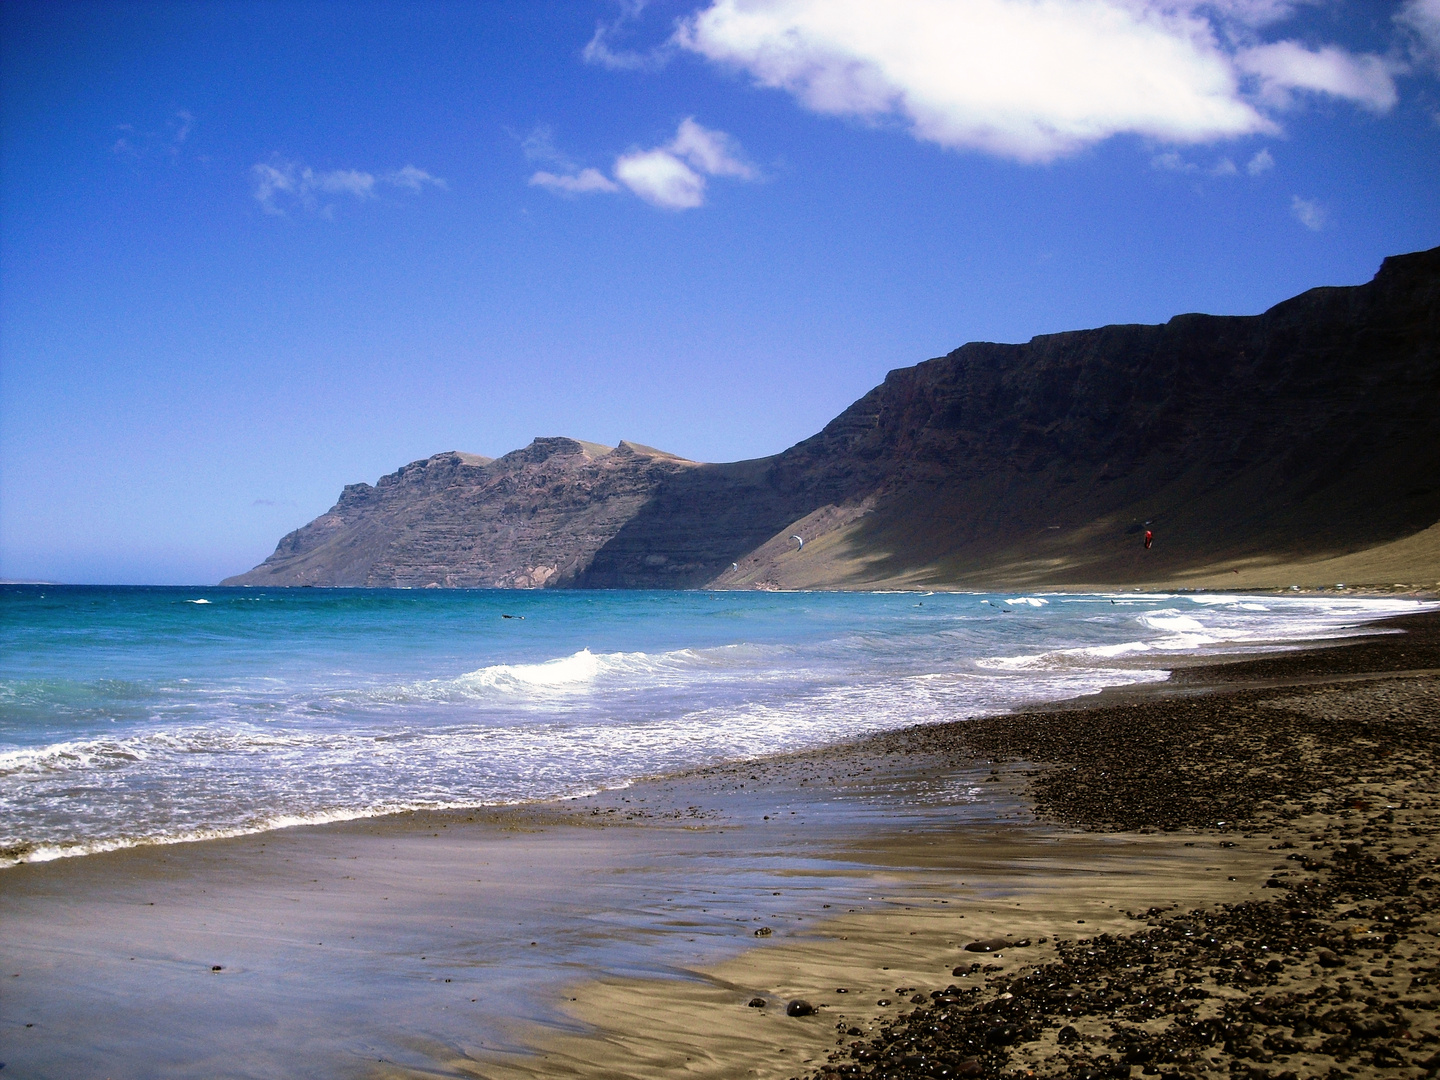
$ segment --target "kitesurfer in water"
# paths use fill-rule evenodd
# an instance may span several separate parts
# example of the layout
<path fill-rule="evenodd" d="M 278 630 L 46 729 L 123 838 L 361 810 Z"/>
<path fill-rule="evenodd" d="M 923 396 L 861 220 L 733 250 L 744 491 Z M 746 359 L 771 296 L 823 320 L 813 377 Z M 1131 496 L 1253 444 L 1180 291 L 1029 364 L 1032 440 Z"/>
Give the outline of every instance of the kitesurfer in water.
<path fill-rule="evenodd" d="M 1151 549 L 1153 541 L 1153 533 L 1151 529 L 1146 529 L 1144 535 L 1144 547 L 1147 551 Z"/>

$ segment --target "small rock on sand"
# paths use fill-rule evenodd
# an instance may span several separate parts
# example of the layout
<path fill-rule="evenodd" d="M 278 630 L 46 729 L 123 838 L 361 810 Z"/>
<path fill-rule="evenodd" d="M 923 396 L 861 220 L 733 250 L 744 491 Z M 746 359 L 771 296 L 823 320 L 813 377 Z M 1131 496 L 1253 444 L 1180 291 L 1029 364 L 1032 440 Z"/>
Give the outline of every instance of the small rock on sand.
<path fill-rule="evenodd" d="M 963 947 L 965 951 L 987 953 L 1002 950 L 1010 944 L 1005 938 L 997 937 L 972 941 Z"/>

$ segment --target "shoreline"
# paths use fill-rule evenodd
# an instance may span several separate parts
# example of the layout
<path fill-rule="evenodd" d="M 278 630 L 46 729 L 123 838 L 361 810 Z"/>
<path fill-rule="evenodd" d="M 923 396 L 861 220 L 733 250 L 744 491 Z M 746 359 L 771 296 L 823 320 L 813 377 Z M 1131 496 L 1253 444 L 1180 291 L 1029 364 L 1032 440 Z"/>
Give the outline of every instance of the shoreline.
<path fill-rule="evenodd" d="M 323 829 L 352 823 L 402 821 L 411 815 L 480 815 L 544 813 L 551 809 L 563 812 L 567 805 L 594 795 L 585 793 L 470 805 L 425 806 L 380 810 L 342 810 L 257 827 L 237 826 L 194 835 L 99 841 L 94 848 L 85 843 L 57 848 L 52 844 L 23 844 L 0 849 L 0 882 L 7 870 L 22 866 L 132 851 L 230 842 L 295 830 Z M 1407 619 L 1421 615 L 1386 616 L 1361 623 L 1353 637 L 1316 638 L 1274 643 L 1252 652 L 1253 646 L 1232 652 L 1224 641 L 1211 646 L 1216 655 L 1157 652 L 1129 657 L 1124 663 L 1138 670 L 1167 669 L 1170 677 L 1159 681 L 1141 679 L 1048 702 L 1036 702 L 1011 712 L 1040 712 L 1101 707 L 1116 701 L 1201 693 L 1230 685 L 1234 678 L 1216 673 L 1213 686 L 1204 681 L 1212 671 L 1217 673 L 1273 655 L 1326 650 L 1386 633 L 1385 627 L 1402 627 Z M 687 776 L 706 767 L 697 766 L 673 774 L 639 775 L 619 786 L 598 790 L 601 795 Z M 752 761 L 825 753 L 826 745 L 722 762 L 716 766 L 742 768 Z M 870 739 L 884 738 L 895 731 L 855 736 L 841 740 L 840 745 L 863 745 Z M 1349 592 L 1349 596 L 1377 598 L 1395 594 Z M 1179 593 L 1201 593 L 1213 590 L 1183 589 Z M 45 852 L 41 858 L 30 857 L 36 849 Z M 1318 595 L 1328 590 L 1309 590 L 1307 594 Z M 998 713 L 972 720 L 1012 714 Z M 1407 599 L 1431 599 L 1414 594 Z M 1278 595 L 1292 595 L 1277 588 Z"/>
<path fill-rule="evenodd" d="M 974 895 L 974 877 L 998 840 L 956 831 L 973 855 L 952 854 L 944 868 L 969 879 L 937 896 L 912 841 L 895 837 L 897 861 L 911 870 L 901 886 L 929 903 L 832 919 L 821 940 L 743 955 L 683 987 L 634 980 L 580 987 L 575 1015 L 593 1029 L 586 1037 L 544 1035 L 536 1058 L 477 1061 L 475 1074 L 490 1077 L 623 1076 L 627 1058 L 704 1075 L 835 1077 L 1230 1075 L 1247 1077 L 1434 1076 L 1440 1069 L 1440 970 L 1440 892 L 1432 841 L 1437 835 L 1436 735 L 1440 728 L 1440 620 L 1430 613 L 1396 619 L 1407 637 L 1363 637 L 1297 652 L 1184 669 L 1171 683 L 1116 691 L 1024 713 L 910 729 L 869 739 L 892 755 L 946 755 L 998 765 L 991 778 L 1025 788 L 1037 819 L 1001 854 L 1003 907 Z M 1235 782 L 1232 748 L 1209 758 L 1207 780 L 1231 781 L 1218 816 L 1209 797 L 1202 815 L 1143 791 L 1143 776 L 1116 776 L 1117 762 L 1081 724 L 1113 737 L 1117 717 L 1154 727 L 1160 711 L 1174 724 L 1215 728 L 1217 711 L 1254 722 L 1256 706 L 1288 700 L 1333 723 L 1320 757 L 1385 706 L 1394 725 L 1409 715 L 1408 750 L 1419 760 L 1388 771 L 1366 756 L 1340 753 L 1317 782 L 1324 761 L 1308 760 L 1274 784 Z M 1046 845 L 1068 854 L 1038 882 L 1020 868 Z M 736 1000 L 741 987 L 773 986 L 762 1020 Z M 790 993 L 816 1007 L 819 1019 L 777 1015 Z M 643 1037 L 657 1009 L 684 1016 L 664 1026 L 669 1040 Z M 722 1048 L 743 1043 L 761 1067 L 742 1071 Z M 1186 767 L 1206 756 L 1171 744 Z M 1155 767 L 1152 743 L 1139 757 L 1145 771 Z M 940 918 L 935 904 L 970 903 Z M 798 1063 L 781 1043 L 802 1042 Z M 1063 716 L 1076 722 L 1057 736 L 1054 723 Z M 962 946 L 987 940 L 991 947 L 975 954 Z M 1268 779 L 1285 755 L 1266 761 Z"/>
<path fill-rule="evenodd" d="M 777 1077 L 835 1075 L 923 1075 L 891 1054 L 903 1012 L 943 1027 L 968 1009 L 992 1027 L 1000 988 L 1062 957 L 1055 941 L 1100 933 L 1129 938 L 1147 925 L 1124 912 L 1265 902 L 1267 881 L 1289 881 L 1273 842 L 1288 842 L 1328 869 L 1305 870 L 1311 891 L 1350 871 L 1332 856 L 1343 827 L 1408 830 L 1405 843 L 1429 844 L 1436 800 L 1417 793 L 1398 827 L 1373 795 L 1359 811 L 1340 796 L 1360 781 L 1328 765 L 1329 800 L 1292 820 L 1266 809 L 1265 829 L 1232 816 L 1298 782 L 1291 769 L 1240 777 L 1234 744 L 1198 763 L 1220 776 L 1225 825 L 1144 779 L 1100 734 L 1137 731 L 1149 740 L 1138 764 L 1154 771 L 1157 721 L 1185 734 L 1161 742 L 1182 761 L 1196 731 L 1234 735 L 1236 708 L 1248 723 L 1297 714 L 1265 706 L 1266 697 L 1331 695 L 1367 711 L 1377 688 L 1435 728 L 1440 613 L 1401 617 L 1406 635 L 1367 635 L 1300 651 L 1176 668 L 1169 683 L 1124 688 L 1024 712 L 902 730 L 819 750 L 718 766 L 544 807 L 419 812 L 12 867 L 0 877 L 0 909 L 13 935 L 0 952 L 9 993 L 0 1002 L 6 1061 L 23 1075 L 248 1075 L 268 1064 L 321 1076 L 617 1077 L 682 1069 L 696 1075 Z M 1058 1024 L 1031 1018 L 1011 1025 L 1036 1035 L 956 1058 L 945 1067 L 1056 1074 Z M 1120 1075 L 1113 1033 L 1071 1019 L 1079 1043 L 1063 1047 L 1071 1075 Z M 1211 996 L 1192 1001 L 1223 1012 L 1235 993 L 1188 962 L 1168 966 Z M 971 957 L 966 942 L 1008 935 L 1034 944 Z M 1426 1012 L 1409 1041 L 1433 1054 L 1434 1014 Z M 1407 914 L 1401 952 L 1436 927 Z M 1345 969 L 1306 967 L 1308 986 L 1334 986 Z M 801 997 L 821 1007 L 817 1017 L 785 1017 L 784 1004 Z M 1405 998 L 1433 1002 L 1437 976 L 1419 974 L 1421 992 Z M 1430 735 L 1410 748 L 1414 760 L 1434 761 Z M 845 1054 L 830 1062 L 841 1015 Z M 338 962 L 324 942 L 354 941 Z M 197 1006 L 227 1017 L 195 1024 Z M 1385 1046 L 1402 1038 L 1387 1020 Z M 981 969 L 954 977 L 962 959 Z"/>

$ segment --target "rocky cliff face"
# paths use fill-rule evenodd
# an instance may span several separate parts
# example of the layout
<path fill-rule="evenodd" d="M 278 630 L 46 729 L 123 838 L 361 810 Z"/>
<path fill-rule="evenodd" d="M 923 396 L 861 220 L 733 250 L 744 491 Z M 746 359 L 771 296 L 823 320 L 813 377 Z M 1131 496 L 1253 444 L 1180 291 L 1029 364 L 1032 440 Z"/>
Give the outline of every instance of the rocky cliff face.
<path fill-rule="evenodd" d="M 696 466 L 660 451 L 622 441 L 616 449 L 565 438 L 542 438 L 497 460 L 454 451 L 409 464 L 372 485 L 349 485 L 331 511 L 283 538 L 272 556 L 252 571 L 224 581 L 228 585 L 310 585 L 384 587 L 534 587 L 572 584 L 594 555 L 646 501 L 663 479 Z"/>
<path fill-rule="evenodd" d="M 1440 249 L 1388 259 L 1373 282 L 1355 288 L 1317 288 L 1254 317 L 1178 316 L 1162 326 L 1119 326 L 1044 336 L 1021 345 L 971 343 L 944 357 L 896 371 L 812 438 L 771 459 L 739 466 L 712 466 L 674 478 L 601 550 L 579 580 L 586 585 L 776 585 L 790 587 L 1115 584 L 1167 578 L 1215 565 L 1332 556 L 1399 539 L 1440 521 Z M 639 562 L 641 551 L 692 551 L 696 535 L 706 535 L 708 550 L 652 569 Z M 1137 541 L 1147 521 L 1161 542 L 1149 553 Z M 792 532 L 807 538 L 803 552 L 788 537 Z"/>
<path fill-rule="evenodd" d="M 973 342 L 942 358 L 897 371 L 811 438 L 770 459 L 704 466 L 629 447 L 607 452 L 567 440 L 543 440 L 493 463 L 452 453 L 414 464 L 373 487 L 349 487 L 333 511 L 285 539 L 271 560 L 231 583 L 569 585 L 592 587 L 829 587 L 1112 584 L 1169 578 L 1211 567 L 1344 554 L 1416 534 L 1440 520 L 1440 249 L 1387 259 L 1374 281 L 1359 287 L 1314 289 L 1255 317 L 1178 316 L 1162 326 L 1116 326 L 1040 337 L 1020 346 Z M 1137 540 L 1147 521 L 1158 539 L 1150 553 Z"/>

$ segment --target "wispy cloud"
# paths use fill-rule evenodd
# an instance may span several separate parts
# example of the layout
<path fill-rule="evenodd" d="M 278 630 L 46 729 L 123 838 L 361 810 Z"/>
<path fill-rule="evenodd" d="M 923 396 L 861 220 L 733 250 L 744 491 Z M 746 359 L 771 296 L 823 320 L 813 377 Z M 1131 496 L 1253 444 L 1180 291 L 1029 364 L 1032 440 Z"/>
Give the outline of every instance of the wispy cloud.
<path fill-rule="evenodd" d="M 613 180 L 591 166 L 580 170 L 555 148 L 548 129 L 539 128 L 522 142 L 527 158 L 559 164 L 566 172 L 536 171 L 528 183 L 565 196 L 620 192 L 623 187 L 655 206 L 670 210 L 692 209 L 704 205 L 709 177 L 724 177 L 743 180 L 758 179 L 758 171 L 745 158 L 737 143 L 727 133 L 705 128 L 690 117 L 680 122 L 675 137 L 664 145 L 647 149 L 637 148 L 619 156 L 613 166 Z"/>
<path fill-rule="evenodd" d="M 1234 60 L 1238 70 L 1259 80 L 1259 93 L 1262 100 L 1278 108 L 1292 108 L 1295 92 L 1301 91 L 1344 99 L 1376 113 L 1388 112 L 1399 100 L 1393 77 L 1402 70 L 1393 60 L 1370 54 L 1356 55 L 1333 45 L 1311 50 L 1294 41 L 1282 41 L 1241 50 Z"/>
<path fill-rule="evenodd" d="M 783 89 L 812 111 L 876 122 L 898 122 L 919 140 L 1026 162 L 1048 162 L 1119 134 L 1135 134 L 1180 147 L 1279 131 L 1275 114 L 1295 105 L 1297 94 L 1323 94 L 1382 112 L 1394 106 L 1396 66 L 1379 56 L 1353 54 L 1331 44 L 1313 50 L 1293 41 L 1257 42 L 1260 30 L 1289 18 L 1306 0 L 890 0 L 881 6 L 870 0 L 713 0 L 679 22 L 673 45 L 748 75 L 760 86 Z M 1412 0 L 1426 12 L 1440 0 Z"/>
<path fill-rule="evenodd" d="M 1410 35 L 1410 45 L 1412 53 L 1418 62 L 1433 66 L 1436 71 L 1440 73 L 1440 0 L 1409 0 L 1394 17 L 1396 23 Z"/>
<path fill-rule="evenodd" d="M 527 135 L 522 138 L 511 131 L 512 137 L 518 138 L 523 152 L 527 160 L 553 164 L 563 169 L 572 171 L 576 168 L 571 160 L 555 146 L 553 129 L 548 126 L 542 125 L 536 127 Z"/>
<path fill-rule="evenodd" d="M 394 186 L 405 188 L 414 192 L 418 192 L 428 185 L 444 190 L 448 189 L 448 182 L 412 165 L 407 165 L 399 169 L 387 174 L 382 178 L 385 182 Z"/>
<path fill-rule="evenodd" d="M 136 159 L 157 156 L 178 157 L 185 143 L 195 126 L 195 116 L 188 111 L 181 109 L 169 115 L 160 129 L 154 130 L 141 129 L 132 124 L 124 123 L 115 125 L 116 139 L 111 145 L 111 151 L 118 156 Z"/>
<path fill-rule="evenodd" d="M 1186 173 L 1195 173 L 1199 171 L 1199 166 L 1186 160 L 1178 151 L 1169 151 L 1156 155 L 1151 160 L 1151 167 L 1157 170 Z"/>
<path fill-rule="evenodd" d="M 1318 232 L 1325 228 L 1328 220 L 1328 215 L 1324 207 L 1317 199 L 1305 199 L 1298 195 L 1293 195 L 1291 203 L 1291 210 L 1293 215 L 1305 228 Z"/>
<path fill-rule="evenodd" d="M 663 67 L 674 53 L 674 47 L 669 43 L 644 51 L 615 47 L 611 44 L 622 36 L 627 25 L 638 20 L 649 0 L 622 0 L 620 14 L 614 21 L 598 23 L 594 34 L 581 53 L 584 61 L 614 70 L 631 71 L 653 71 Z"/>
<path fill-rule="evenodd" d="M 1203 174 L 1211 177 L 1224 178 L 1238 175 L 1239 171 L 1233 160 L 1228 157 L 1221 157 L 1208 166 L 1203 167 L 1199 164 L 1185 159 L 1183 155 L 1176 151 L 1168 151 L 1154 156 L 1151 160 L 1152 168 L 1163 171 L 1170 171 L 1185 174 Z"/>
<path fill-rule="evenodd" d="M 676 138 L 665 148 L 670 152 L 686 159 L 691 165 L 709 175 L 733 177 L 744 180 L 756 180 L 757 172 L 744 158 L 737 144 L 728 134 L 717 130 L 706 129 L 689 117 L 678 125 Z"/>
<path fill-rule="evenodd" d="M 376 198 L 381 187 L 399 188 L 418 193 L 426 187 L 448 188 L 446 181 L 412 165 L 380 174 L 354 169 L 319 171 L 295 162 L 278 159 L 268 163 L 258 163 L 251 168 L 254 197 L 266 213 L 283 217 L 289 209 L 296 208 L 329 216 L 335 205 L 324 201 L 326 195 L 349 196 L 360 202 Z"/>
<path fill-rule="evenodd" d="M 1252 176 L 1258 176 L 1274 168 L 1275 162 L 1273 157 L 1268 149 L 1262 148 L 1249 161 L 1246 166 L 1247 173 Z"/>
<path fill-rule="evenodd" d="M 584 169 L 573 175 L 561 175 L 546 171 L 538 171 L 532 175 L 529 181 L 530 185 L 544 188 L 558 194 L 573 195 L 603 192 L 617 192 L 621 190 L 619 186 L 593 167 Z"/>
<path fill-rule="evenodd" d="M 185 142 L 194 126 L 194 116 L 186 110 L 179 110 L 167 124 L 172 134 L 172 141 L 177 147 Z"/>
<path fill-rule="evenodd" d="M 1301 7 L 1317 5 L 1325 0 L 1188 0 L 1188 2 L 1174 5 L 1178 8 L 1192 10 L 1206 8 L 1215 15 L 1220 23 L 1249 28 L 1258 28 L 1287 20 Z"/>

